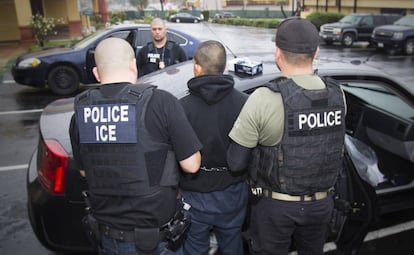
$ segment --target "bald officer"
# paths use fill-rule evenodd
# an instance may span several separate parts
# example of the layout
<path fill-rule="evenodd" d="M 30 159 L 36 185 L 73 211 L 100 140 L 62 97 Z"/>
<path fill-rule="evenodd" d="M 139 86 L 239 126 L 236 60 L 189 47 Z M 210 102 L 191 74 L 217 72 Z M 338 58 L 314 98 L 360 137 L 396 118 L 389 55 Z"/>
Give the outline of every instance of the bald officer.
<path fill-rule="evenodd" d="M 75 113 L 71 121 L 70 134 L 73 150 L 73 155 L 77 166 L 86 177 L 89 189 L 90 223 L 99 247 L 100 254 L 113 254 L 108 251 L 116 251 L 123 254 L 158 254 L 161 244 L 165 242 L 162 226 L 169 222 L 176 212 L 176 201 L 178 180 L 180 168 L 187 173 L 193 173 L 199 170 L 201 158 L 200 154 L 201 144 L 188 121 L 179 101 L 169 93 L 147 84 L 136 84 L 137 70 L 133 49 L 124 39 L 108 38 L 99 43 L 95 52 L 96 67 L 92 71 L 102 86 L 83 92 L 75 97 L 74 106 Z"/>

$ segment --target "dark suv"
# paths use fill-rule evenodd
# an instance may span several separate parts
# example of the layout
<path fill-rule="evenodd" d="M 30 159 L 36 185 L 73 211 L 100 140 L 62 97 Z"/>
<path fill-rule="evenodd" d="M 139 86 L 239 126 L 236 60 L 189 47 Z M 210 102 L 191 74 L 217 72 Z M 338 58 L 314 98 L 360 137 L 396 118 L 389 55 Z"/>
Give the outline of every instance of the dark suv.
<path fill-rule="evenodd" d="M 370 42 L 371 38 L 371 34 L 375 27 L 383 25 L 391 24 L 395 21 L 401 17 L 401 15 L 393 14 L 377 14 L 357 13 L 353 13 L 355 14 L 350 14 L 344 17 L 338 22 L 325 24 L 320 27 L 320 36 L 328 45 L 334 42 L 340 42 L 344 46 L 350 46 L 356 41 L 366 41 Z"/>
<path fill-rule="evenodd" d="M 388 53 L 393 54 L 396 52 L 401 52 L 407 55 L 414 55 L 414 15 L 408 15 L 403 17 L 398 20 L 392 25 L 378 26 L 380 27 L 375 28 L 372 34 L 372 42 L 374 46 L 378 49 L 385 49 Z"/>

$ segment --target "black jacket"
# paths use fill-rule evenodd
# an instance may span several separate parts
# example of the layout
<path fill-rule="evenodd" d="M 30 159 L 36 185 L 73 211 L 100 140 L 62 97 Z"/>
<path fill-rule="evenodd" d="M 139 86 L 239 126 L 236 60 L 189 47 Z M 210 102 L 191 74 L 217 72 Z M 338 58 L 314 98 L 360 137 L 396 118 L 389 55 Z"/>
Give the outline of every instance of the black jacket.
<path fill-rule="evenodd" d="M 180 187 L 185 190 L 203 192 L 217 191 L 222 190 L 231 185 L 246 179 L 244 171 L 236 174 L 228 170 L 223 170 L 223 168 L 228 168 L 226 157 L 226 152 L 230 141 L 228 135 L 239 113 L 247 98 L 247 95 L 235 89 L 233 77 L 229 75 L 203 75 L 191 79 L 188 83 L 190 94 L 180 100 L 188 118 L 203 145 L 202 156 L 202 167 L 198 173 L 194 175 L 184 175 L 180 180 Z"/>

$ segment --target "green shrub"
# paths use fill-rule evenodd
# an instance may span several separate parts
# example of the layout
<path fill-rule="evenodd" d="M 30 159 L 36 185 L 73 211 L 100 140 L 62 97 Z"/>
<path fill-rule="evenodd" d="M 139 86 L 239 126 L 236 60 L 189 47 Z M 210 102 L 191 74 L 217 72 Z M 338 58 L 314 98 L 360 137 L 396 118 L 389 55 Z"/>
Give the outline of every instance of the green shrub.
<path fill-rule="evenodd" d="M 310 21 L 319 29 L 320 29 L 320 26 L 327 23 L 331 23 L 339 21 L 344 15 L 340 13 L 324 12 L 312 12 L 305 18 Z"/>
<path fill-rule="evenodd" d="M 57 23 L 63 24 L 63 19 L 60 18 L 58 19 L 51 17 L 45 17 L 38 13 L 36 14 L 31 16 L 30 27 L 33 34 L 39 46 L 43 47 L 46 41 L 48 41 L 49 36 L 54 35 L 58 34 L 55 30 L 55 28 Z"/>
<path fill-rule="evenodd" d="M 123 12 L 116 12 L 110 13 L 110 23 L 112 24 L 121 23 L 125 20 L 127 16 L 125 12 L 121 11 Z"/>

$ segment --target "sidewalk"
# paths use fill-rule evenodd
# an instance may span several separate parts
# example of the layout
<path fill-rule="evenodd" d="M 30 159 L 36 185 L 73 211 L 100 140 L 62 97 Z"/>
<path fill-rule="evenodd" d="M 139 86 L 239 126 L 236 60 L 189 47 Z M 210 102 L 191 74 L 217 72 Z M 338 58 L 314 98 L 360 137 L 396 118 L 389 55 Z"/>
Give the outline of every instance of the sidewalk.
<path fill-rule="evenodd" d="M 4 42 L 0 43 L 0 73 L 3 73 L 3 79 L 1 80 L 5 80 L 5 78 L 9 79 L 13 79 L 11 77 L 10 70 L 6 70 L 5 68 L 8 61 L 15 58 L 26 51 L 29 46 L 29 44 L 22 44 L 19 42 Z"/>

